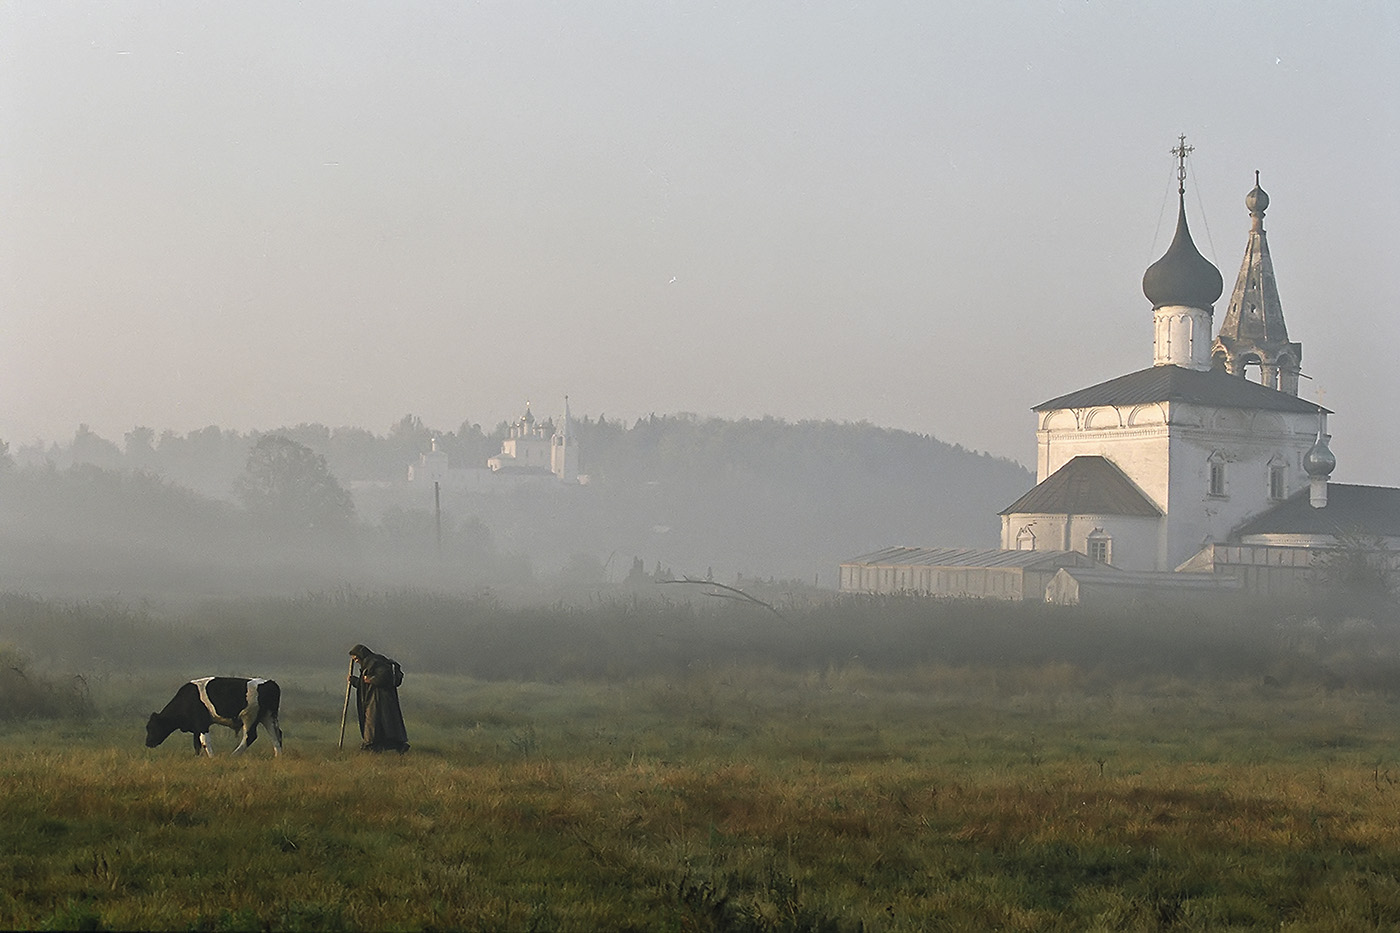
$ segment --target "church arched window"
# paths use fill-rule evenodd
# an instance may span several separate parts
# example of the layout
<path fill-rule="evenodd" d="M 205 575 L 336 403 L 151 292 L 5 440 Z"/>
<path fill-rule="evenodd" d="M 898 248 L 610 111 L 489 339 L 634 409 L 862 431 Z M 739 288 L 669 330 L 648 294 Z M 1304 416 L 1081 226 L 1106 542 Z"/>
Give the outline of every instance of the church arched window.
<path fill-rule="evenodd" d="M 1086 544 L 1086 552 L 1088 557 L 1100 563 L 1106 564 L 1111 563 L 1111 537 L 1100 528 L 1095 528 L 1088 536 Z"/>
<path fill-rule="evenodd" d="M 1214 451 L 1208 461 L 1208 495 L 1214 497 L 1223 497 L 1227 496 L 1226 487 L 1225 457 L 1218 451 Z"/>
<path fill-rule="evenodd" d="M 1286 461 L 1282 455 L 1277 455 L 1269 461 L 1268 468 L 1269 498 L 1276 501 L 1287 498 Z"/>

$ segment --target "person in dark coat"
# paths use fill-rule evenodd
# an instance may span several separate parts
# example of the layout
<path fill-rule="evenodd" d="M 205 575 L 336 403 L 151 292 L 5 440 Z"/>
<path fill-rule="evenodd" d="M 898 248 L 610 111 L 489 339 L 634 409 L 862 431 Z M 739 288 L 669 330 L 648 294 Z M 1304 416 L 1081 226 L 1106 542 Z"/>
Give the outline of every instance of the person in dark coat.
<path fill-rule="evenodd" d="M 357 689 L 357 710 L 362 736 L 362 750 L 377 751 L 394 750 L 402 753 L 409 749 L 405 727 L 397 691 L 403 680 L 403 673 L 398 662 L 374 652 L 362 644 L 357 644 L 348 652 L 359 664 L 359 675 L 352 675 L 350 679 Z"/>

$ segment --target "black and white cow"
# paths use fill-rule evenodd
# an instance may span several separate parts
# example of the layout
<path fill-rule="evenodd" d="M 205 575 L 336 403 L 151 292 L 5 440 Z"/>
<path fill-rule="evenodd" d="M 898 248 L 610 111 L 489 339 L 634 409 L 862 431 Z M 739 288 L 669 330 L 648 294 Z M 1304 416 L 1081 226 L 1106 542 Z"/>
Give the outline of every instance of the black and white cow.
<path fill-rule="evenodd" d="M 161 712 L 152 713 L 147 725 L 146 747 L 155 748 L 176 730 L 192 733 L 194 752 L 212 756 L 209 740 L 210 725 L 217 723 L 241 731 L 241 741 L 231 754 L 238 755 L 256 740 L 258 725 L 266 725 L 271 733 L 275 755 L 280 755 L 282 739 L 278 718 L 281 690 L 275 681 L 262 678 L 202 677 L 184 684 Z"/>

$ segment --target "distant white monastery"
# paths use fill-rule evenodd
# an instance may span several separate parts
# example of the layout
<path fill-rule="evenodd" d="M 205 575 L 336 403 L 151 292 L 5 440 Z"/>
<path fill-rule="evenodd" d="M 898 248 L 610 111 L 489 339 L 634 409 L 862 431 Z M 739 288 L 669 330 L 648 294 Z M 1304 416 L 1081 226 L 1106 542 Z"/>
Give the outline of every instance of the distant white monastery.
<path fill-rule="evenodd" d="M 1177 146 L 1179 209 L 1175 237 L 1164 255 L 1146 270 L 1142 288 L 1153 309 L 1153 366 L 1037 404 L 1037 485 L 1002 511 L 1001 550 L 891 548 L 842 563 L 842 590 L 1074 600 L 1089 586 L 1189 591 L 1239 587 L 1259 595 L 1298 595 L 1314 582 L 1328 550 L 1364 537 L 1393 568 L 1391 549 L 1400 543 L 1400 489 L 1328 483 L 1336 462 L 1328 446 L 1327 409 L 1298 397 L 1302 345 L 1288 337 L 1263 224 L 1269 198 L 1257 182 L 1244 201 L 1252 219 L 1245 256 L 1219 332 L 1212 337 L 1213 305 L 1223 293 L 1222 276 L 1192 243 L 1184 208 L 1186 144 Z"/>
<path fill-rule="evenodd" d="M 450 465 L 447 453 L 438 449 L 435 438 L 429 452 L 420 455 L 419 462 L 408 467 L 408 481 L 412 484 L 430 485 L 437 482 L 442 489 L 488 493 L 508 491 L 544 481 L 568 484 L 587 484 L 589 477 L 579 473 L 579 448 L 566 395 L 563 418 L 552 434 L 546 435 L 544 423 L 537 422 L 528 401 L 523 415 L 512 425 L 499 453 L 487 460 L 485 467 L 454 467 Z"/>
<path fill-rule="evenodd" d="M 572 429 L 571 416 L 566 396 L 562 423 L 549 438 L 545 436 L 544 425 L 536 422 L 527 401 L 525 413 L 510 429 L 508 437 L 503 441 L 501 453 L 489 459 L 487 465 L 491 471 L 501 473 L 521 472 L 532 473 L 548 472 L 564 483 L 579 483 L 578 460 L 578 445 Z"/>

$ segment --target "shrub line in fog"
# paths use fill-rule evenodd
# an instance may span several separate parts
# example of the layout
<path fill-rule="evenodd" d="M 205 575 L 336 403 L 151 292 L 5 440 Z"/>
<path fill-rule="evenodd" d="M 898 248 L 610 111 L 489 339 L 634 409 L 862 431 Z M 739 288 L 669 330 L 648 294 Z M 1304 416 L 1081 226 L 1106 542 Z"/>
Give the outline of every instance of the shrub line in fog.
<path fill-rule="evenodd" d="M 1400 682 L 1400 629 L 1385 612 L 1366 619 L 1248 605 L 1223 606 L 1216 612 L 1144 607 L 1132 612 L 1100 613 L 1033 603 L 866 596 L 838 597 L 784 608 L 781 619 L 757 605 L 633 597 L 580 606 L 507 606 L 489 594 L 466 596 L 407 589 L 372 593 L 338 590 L 291 597 L 216 600 L 176 612 L 118 602 L 68 603 L 11 594 L 0 595 L 0 644 L 12 644 L 51 667 L 69 672 L 156 667 L 197 671 L 269 672 L 338 663 L 348 646 L 360 641 L 386 647 L 408 670 L 498 680 L 616 679 L 670 673 L 699 666 L 754 665 L 792 671 L 853 667 L 892 673 L 926 666 L 1024 668 L 1066 664 L 1096 682 L 1109 683 L 1150 676 L 1248 678 L 1387 689 Z"/>

